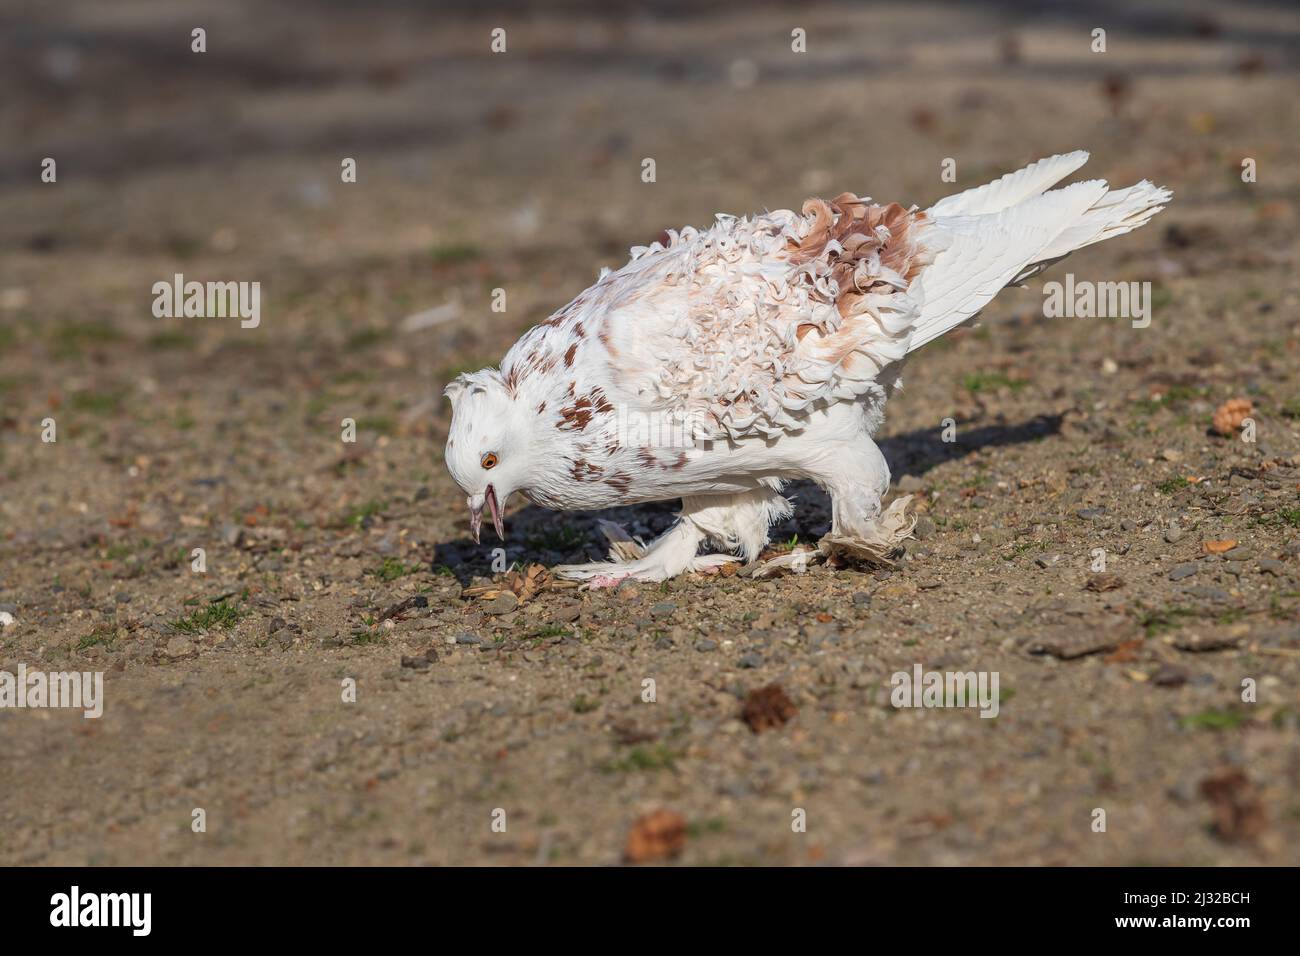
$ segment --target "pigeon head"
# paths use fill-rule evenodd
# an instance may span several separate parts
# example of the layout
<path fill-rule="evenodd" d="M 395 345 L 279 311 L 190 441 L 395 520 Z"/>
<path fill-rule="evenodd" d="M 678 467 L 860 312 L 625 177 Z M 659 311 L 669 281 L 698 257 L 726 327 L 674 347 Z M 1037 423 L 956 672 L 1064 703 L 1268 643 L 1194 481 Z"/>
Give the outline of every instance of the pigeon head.
<path fill-rule="evenodd" d="M 461 375 L 447 386 L 444 393 L 453 403 L 453 416 L 445 453 L 446 464 L 453 479 L 466 494 L 471 517 L 471 528 L 475 541 L 479 541 L 483 509 L 487 508 L 498 537 L 504 540 L 504 506 L 510 494 L 525 487 L 536 466 L 529 437 L 529 423 L 520 406 L 510 394 L 499 371 L 495 369 L 486 369 L 473 373 Z"/>

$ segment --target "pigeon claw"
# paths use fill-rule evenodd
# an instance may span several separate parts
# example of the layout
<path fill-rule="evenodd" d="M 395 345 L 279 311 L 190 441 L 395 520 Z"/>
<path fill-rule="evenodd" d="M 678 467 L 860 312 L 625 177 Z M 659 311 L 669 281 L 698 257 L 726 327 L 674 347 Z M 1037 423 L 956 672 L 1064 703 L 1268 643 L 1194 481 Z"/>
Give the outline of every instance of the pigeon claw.
<path fill-rule="evenodd" d="M 622 582 L 630 577 L 630 573 L 622 574 L 597 574 L 590 578 L 589 585 L 589 589 L 593 590 L 619 587 Z"/>

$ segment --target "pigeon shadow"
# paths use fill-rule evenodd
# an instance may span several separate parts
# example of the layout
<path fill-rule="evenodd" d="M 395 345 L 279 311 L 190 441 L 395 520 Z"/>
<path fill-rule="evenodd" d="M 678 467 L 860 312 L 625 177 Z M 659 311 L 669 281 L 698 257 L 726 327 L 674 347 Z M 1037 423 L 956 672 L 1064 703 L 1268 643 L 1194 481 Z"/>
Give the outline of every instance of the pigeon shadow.
<path fill-rule="evenodd" d="M 601 519 L 617 523 L 634 536 L 649 541 L 671 527 L 677 512 L 676 500 L 593 511 L 556 512 L 529 504 L 508 516 L 506 541 L 497 541 L 492 529 L 484 529 L 482 543 L 475 543 L 468 534 L 437 543 L 433 562 L 450 570 L 462 585 L 468 585 L 475 576 L 488 576 L 510 566 L 540 563 L 547 566 L 606 559 L 606 547 L 597 523 Z M 877 440 L 890 466 L 894 485 L 907 476 L 919 477 L 938 466 L 964 457 L 977 451 L 1038 441 L 1059 433 L 1062 415 L 1041 415 L 1016 424 L 993 424 L 961 429 L 952 441 L 945 441 L 942 427 L 919 429 Z M 796 514 L 772 527 L 773 541 L 816 540 L 829 529 L 831 509 L 828 495 L 812 481 L 802 480 L 790 483 L 783 493 L 795 503 Z"/>
<path fill-rule="evenodd" d="M 895 484 L 906 475 L 919 477 L 938 465 L 961 458 L 979 450 L 1034 442 L 1059 433 L 1063 415 L 1041 415 L 1014 425 L 1000 424 L 985 425 L 973 429 L 961 428 L 949 442 L 944 440 L 942 428 L 921 429 L 878 440 L 878 444 L 890 465 L 892 478 Z"/>

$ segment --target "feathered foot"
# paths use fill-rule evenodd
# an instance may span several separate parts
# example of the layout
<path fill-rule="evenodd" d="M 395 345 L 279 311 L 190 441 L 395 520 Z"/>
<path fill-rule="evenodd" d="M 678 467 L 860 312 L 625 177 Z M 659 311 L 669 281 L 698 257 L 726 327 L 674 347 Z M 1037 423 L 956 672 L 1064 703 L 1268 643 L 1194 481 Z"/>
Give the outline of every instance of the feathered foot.
<path fill-rule="evenodd" d="M 555 574 L 568 579 L 588 581 L 591 588 L 614 587 L 626 580 L 660 582 L 684 572 L 709 572 L 740 559 L 724 554 L 696 555 L 703 536 L 690 521 L 682 521 L 648 546 L 633 538 L 619 526 L 611 522 L 601 521 L 598 526 L 610 545 L 610 561 L 558 566 L 554 570 Z"/>
<path fill-rule="evenodd" d="M 642 581 L 661 581 L 684 572 L 715 573 L 726 565 L 756 558 L 766 544 L 769 525 L 790 513 L 790 505 L 774 487 L 762 486 L 742 493 L 685 497 L 677 524 L 649 546 L 630 537 L 622 528 L 608 521 L 601 521 L 598 526 L 610 544 L 610 561 L 555 568 L 559 576 L 590 581 L 591 588 L 612 587 L 629 578 Z M 700 544 L 706 540 L 723 549 L 740 551 L 744 557 L 723 553 L 697 555 Z"/>
<path fill-rule="evenodd" d="M 837 559 L 886 567 L 893 567 L 893 561 L 903 541 L 912 535 L 916 522 L 916 516 L 906 512 L 913 496 L 905 496 L 896 500 L 884 511 L 854 534 L 837 533 L 833 530 L 819 539 L 816 550 L 801 550 L 789 552 L 759 563 L 740 573 L 757 578 L 768 577 L 786 570 L 801 574 L 812 564 Z"/>
<path fill-rule="evenodd" d="M 917 521 L 916 515 L 907 513 L 907 508 L 913 497 L 909 495 L 898 499 L 856 534 L 828 533 L 818 543 L 819 550 L 826 558 L 841 557 L 854 561 L 892 565 L 892 560 L 904 540 L 911 537 Z"/>

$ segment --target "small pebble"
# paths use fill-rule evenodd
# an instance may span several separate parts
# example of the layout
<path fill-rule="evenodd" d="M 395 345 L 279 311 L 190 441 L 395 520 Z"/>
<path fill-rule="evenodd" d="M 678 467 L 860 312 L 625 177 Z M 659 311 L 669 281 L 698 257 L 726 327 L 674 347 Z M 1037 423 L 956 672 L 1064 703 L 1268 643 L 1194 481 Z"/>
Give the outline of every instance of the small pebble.
<path fill-rule="evenodd" d="M 1158 686 L 1173 687 L 1181 686 L 1187 682 L 1189 675 L 1187 669 L 1171 664 L 1166 664 L 1161 666 L 1151 678 L 1152 683 Z"/>
<path fill-rule="evenodd" d="M 484 613 L 496 616 L 507 614 L 515 610 L 519 604 L 518 598 L 513 592 L 504 591 L 483 606 Z"/>
<path fill-rule="evenodd" d="M 1198 566 L 1194 563 L 1185 563 L 1177 565 L 1171 569 L 1168 575 L 1169 579 L 1175 581 L 1184 579 L 1192 576 L 1196 574 L 1198 570 Z"/>
<path fill-rule="evenodd" d="M 175 636 L 166 644 L 165 653 L 171 657 L 177 657 L 186 655 L 194 650 L 194 644 L 188 639 L 181 636 Z"/>
<path fill-rule="evenodd" d="M 1090 575 L 1085 585 L 1086 589 L 1096 592 L 1102 592 L 1119 589 L 1123 586 L 1124 582 L 1120 576 L 1112 572 L 1099 572 Z"/>
<path fill-rule="evenodd" d="M 1177 634 L 1172 637 L 1172 644 L 1179 649 L 1191 652 L 1203 652 L 1216 651 L 1236 647 L 1240 641 L 1239 637 L 1220 632 L 1216 632 L 1205 634 L 1193 632 Z"/>

